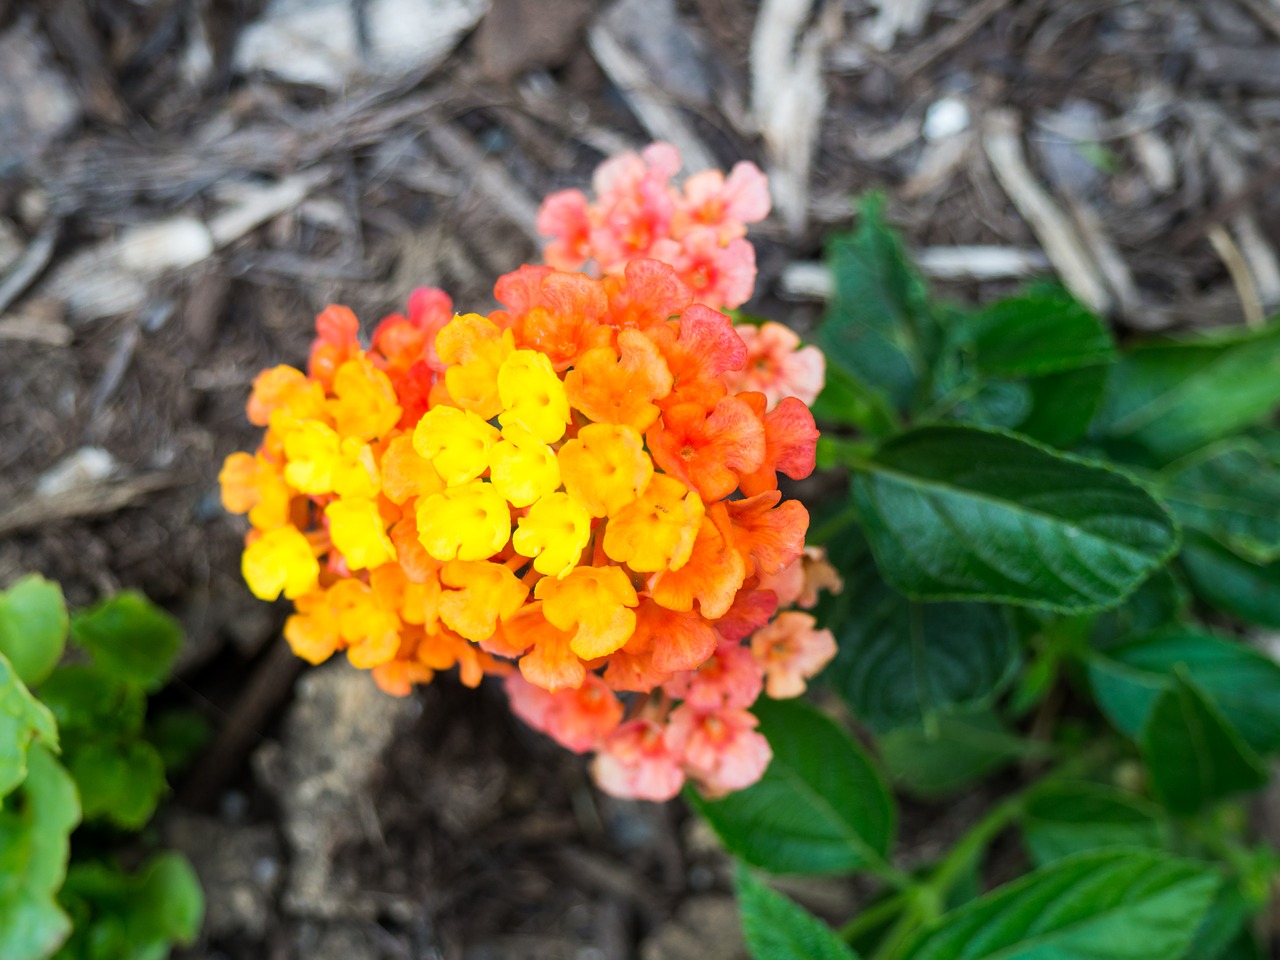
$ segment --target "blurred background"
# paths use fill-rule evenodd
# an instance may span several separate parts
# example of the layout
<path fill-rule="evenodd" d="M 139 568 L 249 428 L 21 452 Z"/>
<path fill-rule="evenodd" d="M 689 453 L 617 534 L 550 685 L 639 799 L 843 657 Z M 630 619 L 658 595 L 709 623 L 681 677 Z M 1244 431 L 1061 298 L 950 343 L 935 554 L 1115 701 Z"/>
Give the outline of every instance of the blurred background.
<path fill-rule="evenodd" d="M 741 953 L 736 914 L 713 842 L 680 809 L 610 801 L 588 786 L 581 764 L 512 722 L 501 703 L 460 695 L 448 680 L 405 702 L 380 696 L 366 679 L 331 670 L 308 674 L 277 644 L 283 612 L 252 600 L 237 574 L 243 526 L 220 509 L 216 477 L 223 456 L 257 443 L 242 410 L 253 375 L 268 365 L 304 362 L 315 312 L 331 301 L 351 305 L 369 328 L 422 284 L 445 288 L 461 310 L 488 311 L 495 277 L 539 256 L 534 213 L 548 191 L 585 186 L 604 156 L 662 139 L 678 146 L 690 171 L 750 158 L 770 173 L 776 211 L 753 232 L 761 274 L 749 311 L 806 330 L 820 313 L 829 281 L 819 265 L 825 236 L 850 226 L 855 196 L 879 188 L 939 291 L 969 301 L 1054 275 L 1125 335 L 1260 319 L 1280 301 L 1280 5 L 1272 0 L 474 0 L 0 0 L 0 586 L 33 569 L 60 580 L 74 605 L 121 587 L 138 587 L 179 615 L 188 632 L 176 696 L 205 711 L 218 733 L 205 763 L 181 786 L 163 831 L 197 863 L 211 903 L 204 943 L 188 956 L 235 958 L 733 958 Z M 986 802 L 977 796 L 945 810 L 920 808 L 902 833 L 926 857 Z M 818 912 L 848 913 L 859 894 L 853 882 L 792 891 Z"/>

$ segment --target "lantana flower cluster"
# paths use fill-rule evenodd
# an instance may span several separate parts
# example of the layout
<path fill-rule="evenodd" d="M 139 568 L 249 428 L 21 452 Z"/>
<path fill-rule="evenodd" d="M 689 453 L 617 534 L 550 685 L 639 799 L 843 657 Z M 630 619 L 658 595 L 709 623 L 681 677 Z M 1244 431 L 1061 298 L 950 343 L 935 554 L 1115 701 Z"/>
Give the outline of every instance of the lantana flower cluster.
<path fill-rule="evenodd" d="M 683 166 L 678 149 L 667 143 L 654 143 L 640 153 L 629 152 L 611 158 L 599 166 L 593 177 L 594 201 L 575 188 L 554 193 L 545 199 L 537 215 L 537 231 L 552 239 L 543 252 L 548 265 L 571 272 L 588 266 L 605 275 L 621 275 L 632 260 L 649 257 L 671 264 L 698 302 L 715 309 L 734 309 L 751 298 L 756 274 L 755 251 L 745 237 L 747 225 L 765 219 L 771 206 L 766 177 L 758 167 L 747 161 L 738 162 L 726 177 L 720 170 L 706 170 L 690 175 L 679 189 L 670 182 Z"/>
<path fill-rule="evenodd" d="M 487 673 L 502 676 L 516 713 L 572 750 L 597 752 L 593 771 L 604 790 L 623 796 L 665 800 L 690 778 L 711 795 L 742 788 L 759 779 L 771 754 L 748 708 L 760 694 L 795 697 L 835 653 L 834 639 L 802 610 L 840 582 L 818 551 L 804 548 L 809 515 L 798 501 L 782 499 L 777 476 L 803 478 L 813 470 L 817 432 L 807 406 L 788 389 L 812 390 L 813 368 L 793 342 L 759 330 L 753 352 L 727 316 L 700 302 L 668 262 L 633 257 L 619 273 L 599 277 L 528 265 L 498 280 L 494 313 L 457 315 L 446 293 L 416 290 L 406 312 L 382 319 L 364 347 L 354 313 L 336 305 L 322 312 L 306 372 L 282 365 L 258 376 L 248 404 L 249 419 L 267 430 L 257 452 L 230 455 L 220 476 L 225 507 L 250 521 L 241 570 L 254 595 L 294 601 L 284 634 L 298 656 L 317 664 L 341 650 L 389 693 L 401 696 L 455 665 L 464 684 L 475 687 Z"/>

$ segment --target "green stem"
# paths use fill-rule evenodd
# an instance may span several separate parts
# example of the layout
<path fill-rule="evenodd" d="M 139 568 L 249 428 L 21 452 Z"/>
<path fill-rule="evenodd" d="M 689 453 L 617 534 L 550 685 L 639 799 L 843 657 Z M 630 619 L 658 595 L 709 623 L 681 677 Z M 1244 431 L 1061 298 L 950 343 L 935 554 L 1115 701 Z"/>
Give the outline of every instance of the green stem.
<path fill-rule="evenodd" d="M 910 898 L 909 893 L 901 892 L 892 895 L 866 909 L 850 920 L 839 929 L 838 934 L 845 941 L 851 943 L 861 936 L 873 930 L 904 909 Z"/>

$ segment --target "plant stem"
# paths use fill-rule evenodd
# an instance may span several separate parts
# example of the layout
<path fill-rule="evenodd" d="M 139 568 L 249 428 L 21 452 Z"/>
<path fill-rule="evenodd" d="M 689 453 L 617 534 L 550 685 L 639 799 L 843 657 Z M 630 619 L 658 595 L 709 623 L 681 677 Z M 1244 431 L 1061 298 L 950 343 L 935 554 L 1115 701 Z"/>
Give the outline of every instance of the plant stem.
<path fill-rule="evenodd" d="M 838 934 L 844 940 L 851 943 L 860 936 L 873 930 L 905 908 L 909 900 L 909 894 L 902 892 L 892 895 L 866 909 L 850 920 L 839 929 Z"/>

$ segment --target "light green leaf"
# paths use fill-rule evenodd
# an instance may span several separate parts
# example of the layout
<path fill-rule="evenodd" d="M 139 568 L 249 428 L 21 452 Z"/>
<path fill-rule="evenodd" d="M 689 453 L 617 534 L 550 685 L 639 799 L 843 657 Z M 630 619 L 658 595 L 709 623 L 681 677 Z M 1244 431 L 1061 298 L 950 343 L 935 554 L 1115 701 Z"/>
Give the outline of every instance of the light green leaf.
<path fill-rule="evenodd" d="M 962 426 L 922 427 L 891 439 L 853 478 L 853 496 L 882 576 L 896 589 L 913 599 L 1000 601 L 1066 612 L 1085 612 L 1114 606 L 1164 563 L 1177 548 L 1178 534 L 1171 517 L 1147 492 L 1130 479 L 1102 465 L 1066 456 L 1010 434 Z"/>
<path fill-rule="evenodd" d="M 1220 883 L 1220 876 L 1207 866 L 1149 851 L 1127 850 L 1094 853 L 1056 862 L 947 914 L 917 935 L 901 954 L 902 960 L 1172 960 L 1183 956 Z"/>
<path fill-rule="evenodd" d="M 1169 628 L 1089 658 L 1089 677 L 1098 705 L 1117 729 L 1135 739 L 1147 722 L 1157 698 L 1175 687 L 1175 674 L 1183 668 L 1251 748 L 1260 752 L 1280 751 L 1280 665 L 1266 655 L 1238 641 L 1212 634 L 1203 628 L 1189 626 Z"/>
<path fill-rule="evenodd" d="M 760 729 L 773 749 L 774 756 L 759 783 L 718 800 L 708 800 L 689 791 L 689 802 L 704 815 L 729 850 L 748 863 L 776 873 L 830 874 L 848 872 L 884 861 L 894 832 L 895 806 L 882 778 L 862 748 L 830 718 L 801 701 L 761 699 L 753 709 L 760 719 Z"/>
<path fill-rule="evenodd" d="M 1037 790 L 1027 803 L 1021 825 L 1024 841 L 1034 863 L 1039 866 L 1089 851 L 1118 846 L 1158 848 L 1163 845 L 1167 830 L 1157 807 L 1142 797 L 1103 785 L 1090 783 L 1059 783 Z"/>
<path fill-rule="evenodd" d="M 965 318 L 960 337 L 972 354 L 975 371 L 983 377 L 1008 377 L 1037 376 L 1112 363 L 1116 358 L 1115 348 L 1106 325 L 1062 288 L 1040 284 L 1021 295 L 999 301 Z"/>
<path fill-rule="evenodd" d="M 150 960 L 167 957 L 175 944 L 190 945 L 199 933 L 204 911 L 204 897 L 190 862 L 177 853 L 166 853 L 155 857 L 141 870 L 133 876 L 105 863 L 77 864 L 69 871 L 62 898 L 78 918 L 75 934 L 56 960 L 77 960 L 89 956 L 102 956 L 99 945 L 109 943 L 111 960 Z"/>
<path fill-rule="evenodd" d="M 734 874 L 744 935 L 750 955 L 755 960 L 857 960 L 854 952 L 842 942 L 831 928 L 785 896 L 773 890 L 740 865 Z"/>
<path fill-rule="evenodd" d="M 170 673 L 173 661 L 181 646 L 182 632 L 178 622 L 139 593 L 127 591 L 108 598 L 90 610 L 76 615 L 71 622 L 72 635 L 76 642 L 92 655 L 96 664 L 105 672 L 122 680 L 137 684 L 149 691 L 161 686 Z"/>
<path fill-rule="evenodd" d="M 32 687 L 38 685 L 52 670 L 62 656 L 68 629 L 68 617 L 61 589 L 58 585 L 37 575 L 29 575 L 0 594 L 0 653 L 6 657 L 24 683 Z"/>
<path fill-rule="evenodd" d="M 1232 438 L 1178 462 L 1165 471 L 1160 480 L 1160 494 L 1181 522 L 1212 537 L 1250 562 L 1264 564 L 1280 558 L 1280 465 L 1267 456 L 1258 444 L 1241 438 Z"/>
<path fill-rule="evenodd" d="M 912 405 L 922 380 L 927 376 L 937 334 L 929 314 L 926 285 L 907 257 L 899 237 L 886 226 L 883 215 L 884 196 L 872 195 L 863 200 L 858 228 L 854 233 L 837 236 L 828 242 L 826 260 L 834 281 L 833 296 L 816 338 L 831 366 L 841 369 L 866 386 L 882 394 L 893 407 L 905 410 Z"/>
<path fill-rule="evenodd" d="M 829 621 L 838 634 L 839 654 L 823 678 L 842 695 L 858 719 L 878 731 L 933 722 L 939 713 L 987 704 L 1007 682 L 1018 662 L 1017 638 L 1007 611 L 993 605 L 948 603 L 918 604 L 907 600 L 884 584 L 865 550 L 861 562 L 840 571 L 844 581 L 838 618 Z"/>
<path fill-rule="evenodd" d="M 0 850 L 7 851 L 3 861 L 5 875 L 0 894 L 0 956 L 8 960 L 46 960 L 70 934 L 71 923 L 54 898 L 66 874 L 69 852 L 69 835 L 79 821 L 80 811 L 74 784 L 55 758 L 38 743 L 30 749 L 28 774 L 19 792 L 5 802 L 5 809 L 0 814 Z"/>
<path fill-rule="evenodd" d="M 1184 669 L 1180 667 L 1172 687 L 1159 695 L 1151 709 L 1139 737 L 1139 746 L 1150 774 L 1153 791 L 1169 810 L 1178 814 L 1193 814 L 1215 800 L 1260 787 L 1267 782 L 1267 772 L 1258 757 L 1211 702 L 1188 679 Z"/>
<path fill-rule="evenodd" d="M 58 731 L 53 715 L 46 707 L 32 696 L 4 655 L 0 653 L 0 798 L 6 796 L 23 782 L 27 775 L 27 757 L 32 744 L 37 740 L 55 751 L 59 747 Z"/>
<path fill-rule="evenodd" d="M 1154 342 L 1127 352 L 1112 369 L 1107 396 L 1096 426 L 1097 435 L 1112 442 L 1142 447 L 1161 466 L 1264 419 L 1280 404 L 1280 326 L 1273 324 L 1256 332 L 1233 328 L 1222 332 Z"/>
<path fill-rule="evenodd" d="M 70 741 L 80 738 L 135 738 L 142 730 L 146 707 L 146 697 L 139 688 L 106 673 L 96 666 L 85 664 L 72 664 L 57 668 L 39 690 L 41 700 L 52 711 L 64 739 Z"/>
<path fill-rule="evenodd" d="M 67 746 L 66 762 L 79 790 L 86 820 L 104 818 L 127 830 L 139 830 L 149 821 L 160 798 L 167 789 L 162 758 L 153 746 L 142 740 L 109 742 L 89 742 Z"/>

